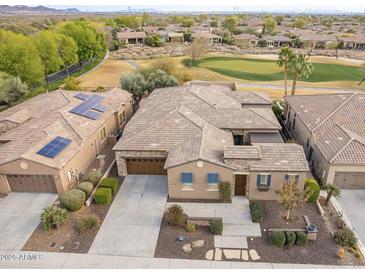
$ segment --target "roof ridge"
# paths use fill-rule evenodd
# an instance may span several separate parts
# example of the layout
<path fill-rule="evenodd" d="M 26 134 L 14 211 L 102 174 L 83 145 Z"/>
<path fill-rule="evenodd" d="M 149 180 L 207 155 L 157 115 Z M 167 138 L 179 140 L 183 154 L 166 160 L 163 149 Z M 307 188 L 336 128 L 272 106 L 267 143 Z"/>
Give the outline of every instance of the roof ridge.
<path fill-rule="evenodd" d="M 350 138 L 344 146 L 331 158 L 329 162 L 331 163 L 346 149 L 353 140 L 355 140 L 354 138 Z"/>
<path fill-rule="evenodd" d="M 257 112 L 252 108 L 246 108 L 249 110 L 252 112 L 253 112 L 260 117 L 273 125 L 277 126 L 278 125 L 273 122 L 269 120 L 265 117 L 259 113 Z"/>
<path fill-rule="evenodd" d="M 65 117 L 64 117 L 62 112 L 58 110 L 59 111 L 57 111 L 65 125 L 69 127 L 77 136 L 82 143 L 83 140 L 81 136 L 76 130 L 68 121 Z"/>
<path fill-rule="evenodd" d="M 342 130 L 351 138 L 352 138 L 365 145 L 365 138 L 350 130 L 346 128 L 346 127 L 342 125 L 338 125 L 341 129 Z"/>

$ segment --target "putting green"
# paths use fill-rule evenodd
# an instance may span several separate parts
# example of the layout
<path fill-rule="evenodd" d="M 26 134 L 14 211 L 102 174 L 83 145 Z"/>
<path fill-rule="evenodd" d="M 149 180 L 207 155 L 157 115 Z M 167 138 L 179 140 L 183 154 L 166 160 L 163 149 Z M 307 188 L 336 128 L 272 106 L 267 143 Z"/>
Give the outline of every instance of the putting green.
<path fill-rule="evenodd" d="M 194 66 L 206 68 L 227 76 L 245 80 L 260 81 L 275 81 L 284 79 L 282 67 L 281 68 L 276 65 L 276 61 L 272 60 L 242 58 L 226 57 L 209 57 L 198 60 L 194 65 Z M 314 68 L 311 75 L 307 78 L 304 77 L 299 80 L 309 82 L 320 82 L 343 81 L 361 81 L 363 74 L 361 67 L 335 64 L 313 63 Z M 290 74 L 287 78 L 291 79 Z"/>

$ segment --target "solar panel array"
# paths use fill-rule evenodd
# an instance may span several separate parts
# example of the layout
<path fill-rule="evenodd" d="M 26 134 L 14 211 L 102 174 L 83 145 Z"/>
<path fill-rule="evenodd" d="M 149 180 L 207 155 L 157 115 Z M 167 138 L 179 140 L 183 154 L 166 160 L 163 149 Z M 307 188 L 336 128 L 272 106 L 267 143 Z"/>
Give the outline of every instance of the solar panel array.
<path fill-rule="evenodd" d="M 90 119 L 95 120 L 100 116 L 100 113 L 106 112 L 108 108 L 100 104 L 100 101 L 105 98 L 104 97 L 97 95 L 92 95 L 90 96 L 85 94 L 79 93 L 74 96 L 74 97 L 85 101 L 83 102 L 69 111 L 72 113 L 77 114 L 81 116 L 86 117 Z"/>
<path fill-rule="evenodd" d="M 53 158 L 59 154 L 65 147 L 71 143 L 71 140 L 69 139 L 58 136 L 37 152 L 37 154 L 45 156 L 49 158 Z"/>

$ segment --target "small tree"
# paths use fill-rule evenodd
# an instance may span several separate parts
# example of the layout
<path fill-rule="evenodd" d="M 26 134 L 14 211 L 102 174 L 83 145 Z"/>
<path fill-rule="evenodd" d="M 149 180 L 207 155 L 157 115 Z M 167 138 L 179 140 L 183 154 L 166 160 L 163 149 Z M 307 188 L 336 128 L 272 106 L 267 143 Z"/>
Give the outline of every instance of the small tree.
<path fill-rule="evenodd" d="M 121 80 L 121 87 L 126 90 L 132 94 L 136 102 L 138 103 L 141 101 L 142 97 L 145 92 L 146 88 L 146 82 L 144 76 L 140 73 L 136 73 L 132 74 L 128 74 L 123 76 Z"/>
<path fill-rule="evenodd" d="M 195 38 L 188 48 L 187 51 L 187 55 L 191 56 L 190 57 L 189 62 L 189 67 L 191 68 L 194 62 L 198 59 L 205 53 L 206 53 L 209 47 L 209 40 L 205 38 L 201 37 L 197 37 L 199 38 Z"/>
<path fill-rule="evenodd" d="M 173 76 L 172 75 L 168 75 L 165 71 L 161 70 L 157 70 L 157 71 L 150 74 L 146 82 L 146 86 L 148 93 L 151 93 L 154 89 L 159 88 L 170 87 L 179 85 L 179 83 L 177 79 Z"/>
<path fill-rule="evenodd" d="M 331 198 L 332 197 L 339 198 L 341 195 L 341 190 L 336 186 L 332 184 L 327 184 L 325 187 L 327 194 L 326 200 L 325 201 L 325 205 L 327 206 Z"/>
<path fill-rule="evenodd" d="M 14 77 L 2 72 L 0 72 L 0 104 L 4 103 L 11 106 L 12 105 L 17 102 L 29 92 L 27 85 L 23 83 L 19 77 Z"/>
<path fill-rule="evenodd" d="M 300 54 L 296 54 L 290 59 L 288 69 L 289 67 L 289 71 L 292 73 L 293 79 L 292 92 L 290 94 L 295 95 L 297 81 L 300 77 L 304 77 L 308 78 L 311 73 L 312 73 L 313 67 L 312 63 L 309 60 L 309 55 L 307 55 L 303 53 L 298 53 Z"/>
<path fill-rule="evenodd" d="M 306 201 L 307 197 L 307 196 L 306 192 L 299 190 L 298 185 L 298 183 L 288 182 L 289 183 L 285 183 L 280 186 L 280 190 L 277 192 L 278 196 L 278 203 L 283 207 L 286 209 L 286 219 L 288 220 L 290 219 L 292 210 L 299 207 L 302 202 Z"/>

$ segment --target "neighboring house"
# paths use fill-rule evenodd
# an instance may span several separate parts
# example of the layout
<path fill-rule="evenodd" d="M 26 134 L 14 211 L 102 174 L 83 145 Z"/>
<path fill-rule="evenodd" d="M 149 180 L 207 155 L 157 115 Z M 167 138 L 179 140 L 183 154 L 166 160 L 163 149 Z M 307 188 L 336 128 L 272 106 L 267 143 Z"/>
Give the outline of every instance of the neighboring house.
<path fill-rule="evenodd" d="M 197 25 L 199 26 L 195 26 L 193 30 L 193 32 L 202 32 L 211 33 L 212 29 L 210 26 L 202 25 Z"/>
<path fill-rule="evenodd" d="M 184 41 L 184 37 L 183 33 L 171 32 L 164 31 L 160 31 L 159 34 L 164 41 L 164 42 L 168 42 L 183 43 Z"/>
<path fill-rule="evenodd" d="M 292 42 L 292 39 L 288 37 L 284 36 L 279 36 L 265 36 L 261 39 L 265 41 L 266 41 L 266 46 L 269 47 L 273 47 L 277 48 L 287 46 L 291 46 Z"/>
<path fill-rule="evenodd" d="M 254 35 L 246 33 L 243 33 L 241 34 L 233 36 L 239 41 L 241 41 L 246 44 L 252 46 L 257 46 L 259 39 Z"/>
<path fill-rule="evenodd" d="M 290 132 L 296 141 L 303 146 L 308 160 L 316 176 L 321 180 L 323 184 L 334 184 L 342 188 L 365 188 L 365 95 L 360 93 L 346 93 L 342 94 L 310 95 L 285 96 L 286 106 L 286 124 Z"/>
<path fill-rule="evenodd" d="M 184 199 L 219 199 L 218 183 L 222 181 L 231 183 L 233 195 L 247 196 L 251 199 L 276 199 L 276 192 L 285 181 L 297 181 L 302 188 L 309 169 L 302 147 L 296 144 L 284 144 L 279 132 L 281 127 L 272 111 L 271 101 L 265 95 L 252 92 L 237 92 L 234 85 L 227 85 L 204 82 L 194 82 L 187 86 L 157 89 L 147 98 L 142 100 L 140 108 L 127 125 L 122 137 L 114 147 L 119 175 L 136 174 L 167 175 L 169 198 Z"/>
<path fill-rule="evenodd" d="M 365 37 L 363 36 L 354 36 L 350 37 L 342 37 L 338 39 L 343 42 L 343 46 L 345 49 L 364 50 L 365 50 Z"/>
<path fill-rule="evenodd" d="M 292 30 L 294 31 L 290 31 L 290 33 L 297 35 L 300 40 L 304 42 L 306 47 L 312 47 L 318 49 L 324 49 L 328 47 L 328 45 L 332 43 L 337 41 L 336 35 L 333 34 L 317 33 L 313 31 L 309 30 Z"/>
<path fill-rule="evenodd" d="M 221 43 L 222 41 L 222 37 L 211 33 L 205 32 L 196 32 L 192 34 L 192 39 L 194 40 L 196 38 L 202 38 L 207 39 L 213 44 L 217 43 Z"/>
<path fill-rule="evenodd" d="M 117 129 L 123 128 L 127 120 L 131 117 L 133 100 L 129 93 L 118 88 L 114 88 L 104 93 L 84 92 L 76 92 L 59 90 L 39 95 L 0 113 L 0 193 L 15 192 L 63 192 L 76 183 L 81 175 L 86 171 L 99 154 L 109 147 L 110 152 L 112 146 L 116 143 L 117 139 L 113 132 Z"/>
<path fill-rule="evenodd" d="M 144 43 L 146 36 L 145 32 L 131 31 L 127 30 L 129 31 L 122 32 L 118 32 L 117 35 L 117 39 L 122 42 L 126 44 L 144 44 Z"/>
<path fill-rule="evenodd" d="M 146 26 L 144 27 L 143 28 L 143 29 L 147 35 L 153 35 L 158 33 L 159 29 L 159 27 L 157 26 Z"/>

